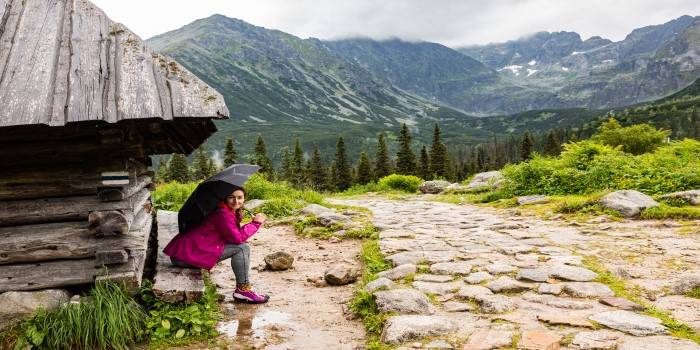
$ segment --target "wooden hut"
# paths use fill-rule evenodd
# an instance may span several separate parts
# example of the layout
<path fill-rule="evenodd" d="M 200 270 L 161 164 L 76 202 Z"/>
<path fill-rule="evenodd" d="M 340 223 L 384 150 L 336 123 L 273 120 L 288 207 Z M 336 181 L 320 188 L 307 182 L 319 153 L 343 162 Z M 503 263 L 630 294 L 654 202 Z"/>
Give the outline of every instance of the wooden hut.
<path fill-rule="evenodd" d="M 149 234 L 153 225 L 150 200 L 152 173 L 149 169 L 151 154 L 190 153 L 217 129 L 211 120 L 227 118 L 228 110 L 221 95 L 174 61 L 148 49 L 139 37 L 122 25 L 111 21 L 99 8 L 85 0 L 0 0 L 0 291 L 41 289 L 51 287 L 91 283 L 96 279 L 117 279 L 135 285 L 140 284 Z"/>

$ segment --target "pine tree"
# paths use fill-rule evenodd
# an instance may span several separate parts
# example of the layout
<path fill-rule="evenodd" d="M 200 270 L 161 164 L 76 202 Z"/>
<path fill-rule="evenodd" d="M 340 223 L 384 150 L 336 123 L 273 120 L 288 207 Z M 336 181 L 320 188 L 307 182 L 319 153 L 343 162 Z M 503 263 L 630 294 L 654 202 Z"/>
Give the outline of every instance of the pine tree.
<path fill-rule="evenodd" d="M 155 180 L 158 182 L 167 182 L 171 181 L 167 160 L 165 156 L 160 156 L 162 157 L 159 157 L 158 167 L 156 173 Z"/>
<path fill-rule="evenodd" d="M 397 153 L 397 160 L 396 164 L 397 168 L 397 173 L 402 174 L 411 175 L 417 173 L 416 164 L 416 158 L 411 148 L 411 144 L 412 140 L 409 129 L 405 123 L 403 123 L 400 132 L 399 139 L 398 137 L 399 145 L 399 150 Z"/>
<path fill-rule="evenodd" d="M 192 171 L 193 173 L 192 180 L 204 180 L 213 175 L 214 171 L 213 167 L 213 162 L 207 154 L 204 146 L 200 146 L 197 150 L 194 158 Z"/>
<path fill-rule="evenodd" d="M 475 172 L 482 172 L 486 170 L 487 170 L 487 162 L 488 164 L 486 151 L 484 148 L 481 144 L 479 144 L 476 149 L 475 170 Z"/>
<path fill-rule="evenodd" d="M 387 146 L 384 134 L 380 132 L 378 139 L 378 143 L 375 162 L 374 173 L 377 180 L 388 175 L 391 174 L 391 165 L 389 159 Z"/>
<path fill-rule="evenodd" d="M 182 154 L 173 154 L 170 160 L 169 169 L 169 179 L 182 183 L 187 183 L 190 179 L 186 156 Z"/>
<path fill-rule="evenodd" d="M 547 135 L 544 148 L 544 153 L 545 155 L 554 156 L 558 155 L 560 151 L 560 146 L 555 134 L 553 130 L 550 129 Z"/>
<path fill-rule="evenodd" d="M 282 161 L 281 165 L 280 174 L 281 178 L 286 181 L 291 182 L 292 176 L 292 156 L 287 146 L 283 146 L 281 150 L 281 157 Z"/>
<path fill-rule="evenodd" d="M 446 146 L 441 142 L 441 132 L 438 123 L 435 123 L 433 139 L 433 142 L 431 146 L 430 157 L 430 169 L 432 174 L 437 178 L 446 178 L 448 170 L 448 158 Z"/>
<path fill-rule="evenodd" d="M 295 188 L 301 188 L 305 181 L 303 151 L 300 144 L 299 139 L 296 139 L 293 157 L 292 160 L 292 175 L 291 182 Z"/>
<path fill-rule="evenodd" d="M 351 187 L 352 183 L 352 179 L 351 168 L 347 157 L 343 138 L 341 135 L 338 139 L 336 146 L 336 153 L 334 161 L 335 165 L 335 174 L 334 178 L 335 182 L 335 186 L 338 190 L 343 191 Z"/>
<path fill-rule="evenodd" d="M 421 150 L 420 156 L 420 160 L 418 166 L 418 176 L 425 180 L 431 180 L 432 178 L 430 170 L 430 162 L 427 150 L 424 144 Z"/>
<path fill-rule="evenodd" d="M 337 172 L 336 165 L 335 161 L 332 161 L 328 168 L 326 172 L 325 187 L 328 191 L 336 191 L 337 189 L 336 177 Z"/>
<path fill-rule="evenodd" d="M 326 170 L 321 157 L 319 148 L 315 144 L 313 151 L 312 156 L 309 162 L 309 177 L 311 185 L 315 190 L 322 190 L 326 188 Z"/>
<path fill-rule="evenodd" d="M 237 157 L 237 152 L 235 149 L 233 139 L 232 137 L 229 137 L 225 146 L 223 164 L 225 168 L 230 166 L 236 163 Z"/>
<path fill-rule="evenodd" d="M 362 152 L 358 161 L 357 170 L 357 183 L 364 185 L 372 181 L 372 173 L 371 164 L 369 158 L 365 152 Z"/>
<path fill-rule="evenodd" d="M 258 135 L 256 143 L 252 160 L 253 164 L 261 166 L 260 173 L 264 174 L 269 178 L 267 179 L 272 179 L 274 175 L 271 161 L 267 154 L 266 147 L 265 143 L 261 135 Z"/>
<path fill-rule="evenodd" d="M 520 156 L 522 161 L 526 161 L 526 160 L 530 159 L 531 156 L 533 152 L 533 149 L 534 145 L 531 137 L 530 136 L 529 132 L 526 131 L 523 136 L 520 149 Z"/>

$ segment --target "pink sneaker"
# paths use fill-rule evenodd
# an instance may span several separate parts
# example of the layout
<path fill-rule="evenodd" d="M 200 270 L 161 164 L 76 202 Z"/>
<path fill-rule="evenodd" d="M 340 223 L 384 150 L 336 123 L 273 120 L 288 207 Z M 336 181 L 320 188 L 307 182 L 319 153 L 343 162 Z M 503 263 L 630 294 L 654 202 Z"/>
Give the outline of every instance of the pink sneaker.
<path fill-rule="evenodd" d="M 234 300 L 250 303 L 259 304 L 266 303 L 269 299 L 269 295 L 258 294 L 253 291 L 251 286 L 248 284 L 243 286 L 237 287 L 233 294 Z"/>

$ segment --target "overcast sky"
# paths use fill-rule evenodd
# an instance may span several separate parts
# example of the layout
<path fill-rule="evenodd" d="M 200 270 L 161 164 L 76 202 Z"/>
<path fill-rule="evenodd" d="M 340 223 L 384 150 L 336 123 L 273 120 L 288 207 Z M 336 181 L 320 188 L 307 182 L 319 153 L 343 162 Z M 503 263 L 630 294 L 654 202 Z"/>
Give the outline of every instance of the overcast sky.
<path fill-rule="evenodd" d="M 92 0 L 114 20 L 124 24 L 144 39 L 178 28 L 195 20 L 218 13 L 271 29 L 278 29 L 303 38 L 314 37 L 325 39 L 360 37 L 383 39 L 396 37 L 407 40 L 436 42 L 453 47 L 511 40 L 539 31 L 576 31 L 585 39 L 597 35 L 616 41 L 622 39 L 634 28 L 663 23 L 683 15 L 700 16 L 700 0 L 449 0 L 249 0 Z"/>

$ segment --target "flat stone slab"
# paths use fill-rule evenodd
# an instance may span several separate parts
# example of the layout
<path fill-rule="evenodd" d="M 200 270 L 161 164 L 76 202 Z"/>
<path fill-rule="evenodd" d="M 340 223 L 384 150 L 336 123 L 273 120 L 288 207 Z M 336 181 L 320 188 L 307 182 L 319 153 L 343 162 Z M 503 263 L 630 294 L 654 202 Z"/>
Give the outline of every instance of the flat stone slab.
<path fill-rule="evenodd" d="M 466 283 L 473 284 L 478 284 L 482 282 L 490 280 L 494 278 L 491 274 L 487 272 L 482 271 L 480 272 L 476 272 L 469 275 L 464 279 Z"/>
<path fill-rule="evenodd" d="M 481 309 L 481 312 L 486 313 L 503 313 L 515 310 L 516 306 L 514 302 L 510 298 L 503 295 L 491 295 L 481 294 L 475 298 Z"/>
<path fill-rule="evenodd" d="M 476 299 L 477 296 L 482 295 L 490 295 L 494 293 L 491 290 L 485 287 L 476 285 L 465 285 L 457 291 L 457 296 L 464 298 L 472 299 Z"/>
<path fill-rule="evenodd" d="M 614 292 L 606 285 L 596 282 L 569 282 L 564 284 L 563 291 L 569 295 L 574 297 L 585 298 L 593 298 L 610 297 L 614 296 Z"/>
<path fill-rule="evenodd" d="M 569 300 L 561 297 L 557 297 L 552 295 L 548 295 L 544 294 L 542 295 L 526 293 L 522 296 L 523 300 L 541 304 L 563 309 L 580 310 L 593 308 L 593 303 L 589 302 L 573 300 Z"/>
<path fill-rule="evenodd" d="M 593 328 L 593 325 L 587 320 L 583 318 L 576 317 L 561 313 L 553 314 L 538 314 L 537 319 L 542 322 L 552 325 L 563 325 L 576 327 Z"/>
<path fill-rule="evenodd" d="M 453 346 L 448 342 L 444 340 L 434 340 L 427 344 L 422 348 L 427 349 L 447 350 L 451 350 L 455 348 Z"/>
<path fill-rule="evenodd" d="M 437 316 L 407 315 L 402 315 L 398 316 L 393 316 L 388 318 L 384 326 L 381 337 L 382 342 L 390 344 L 396 344 L 415 339 L 418 339 L 430 336 L 438 336 L 452 333 L 457 331 L 457 325 L 449 318 Z"/>
<path fill-rule="evenodd" d="M 403 264 L 395 267 L 395 268 L 388 270 L 379 272 L 376 276 L 387 278 L 391 280 L 396 280 L 404 278 L 411 274 L 416 273 L 417 269 L 416 265 L 408 263 L 409 264 Z"/>
<path fill-rule="evenodd" d="M 430 301 L 425 295 L 425 294 L 414 289 L 393 289 L 395 290 L 379 291 L 374 293 L 375 298 L 378 309 L 382 312 L 393 312 L 408 314 L 434 314 L 434 309 Z"/>
<path fill-rule="evenodd" d="M 445 275 L 467 275 L 471 273 L 472 265 L 465 262 L 443 262 L 441 263 L 436 263 L 430 266 L 431 273 Z"/>
<path fill-rule="evenodd" d="M 667 336 L 649 336 L 651 337 L 633 338 L 628 338 L 619 346 L 617 350 L 660 350 L 664 349 L 675 350 L 700 350 L 700 346 L 694 342 L 684 339 L 680 339 Z"/>
<path fill-rule="evenodd" d="M 658 298 L 654 303 L 655 306 L 661 310 L 670 311 L 673 318 L 688 325 L 697 332 L 700 332 L 700 299 L 683 296 L 673 295 Z"/>
<path fill-rule="evenodd" d="M 546 282 L 549 278 L 549 274 L 547 270 L 543 269 L 521 269 L 516 276 L 517 280 L 525 281 L 538 282 Z"/>
<path fill-rule="evenodd" d="M 597 276 L 596 273 L 585 268 L 575 266 L 563 265 L 555 265 L 549 269 L 550 276 L 563 280 L 579 282 L 586 282 L 594 280 Z"/>
<path fill-rule="evenodd" d="M 644 310 L 644 307 L 627 299 L 618 297 L 608 297 L 598 300 L 601 304 L 617 308 L 624 310 L 633 311 L 640 311 Z"/>
<path fill-rule="evenodd" d="M 538 286 L 538 288 L 537 292 L 541 294 L 546 294 L 557 295 L 561 294 L 562 290 L 562 284 L 549 284 L 543 283 Z"/>
<path fill-rule="evenodd" d="M 512 346 L 513 338 L 516 332 L 508 330 L 477 330 L 470 335 L 466 344 L 464 345 L 463 350 L 487 350 L 504 348 Z"/>
<path fill-rule="evenodd" d="M 516 198 L 517 205 L 534 204 L 541 203 L 545 203 L 549 201 L 548 197 L 544 195 L 532 195 L 528 196 L 521 196 Z"/>
<path fill-rule="evenodd" d="M 616 349 L 620 335 L 619 333 L 612 332 L 608 330 L 599 330 L 597 331 L 586 331 L 577 333 L 574 337 L 571 343 L 572 345 L 576 346 L 576 349 L 585 350 L 611 350 Z"/>
<path fill-rule="evenodd" d="M 416 274 L 414 278 L 414 281 L 435 282 L 448 282 L 453 280 L 454 279 L 452 276 L 446 275 L 421 274 Z"/>
<path fill-rule="evenodd" d="M 518 344 L 518 349 L 527 350 L 559 350 L 559 342 L 563 337 L 550 331 L 536 330 L 528 330 L 523 332 L 520 340 Z"/>
<path fill-rule="evenodd" d="M 452 301 L 448 301 L 443 304 L 443 307 L 445 311 L 450 312 L 463 312 L 472 311 L 474 310 L 474 306 L 470 304 L 466 303 L 456 302 Z"/>
<path fill-rule="evenodd" d="M 497 279 L 489 282 L 486 285 L 486 287 L 495 293 L 507 292 L 511 292 L 515 293 L 531 289 L 535 286 L 519 282 L 515 280 L 510 277 L 502 276 Z"/>
<path fill-rule="evenodd" d="M 433 282 L 415 281 L 411 284 L 414 288 L 422 292 L 434 294 L 442 296 L 459 290 L 463 283 L 459 282 L 445 283 Z"/>
<path fill-rule="evenodd" d="M 496 263 L 485 266 L 485 269 L 490 273 L 494 275 L 501 274 L 505 274 L 509 273 L 514 272 L 518 269 L 517 268 L 511 265 L 500 263 Z"/>
<path fill-rule="evenodd" d="M 384 277 L 380 277 L 380 278 L 370 282 L 365 285 L 364 289 L 369 292 L 373 292 L 382 289 L 393 289 L 397 287 L 397 284 L 392 281 L 389 279 Z"/>
<path fill-rule="evenodd" d="M 385 260 L 391 263 L 395 266 L 406 264 L 417 264 L 425 260 L 425 254 L 420 251 L 405 251 L 407 252 L 402 252 L 387 256 Z"/>
<path fill-rule="evenodd" d="M 589 317 L 589 319 L 610 328 L 637 336 L 642 336 L 663 334 L 667 333 L 666 329 L 661 323 L 660 319 L 648 316 L 637 314 L 629 311 L 621 310 L 616 311 L 612 311 L 595 314 Z"/>
<path fill-rule="evenodd" d="M 389 230 L 384 230 L 379 233 L 379 237 L 381 241 L 381 239 L 390 238 L 411 238 L 416 237 L 414 233 L 407 230 L 387 229 Z"/>

